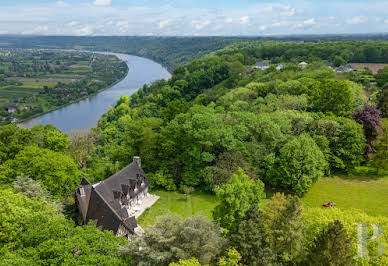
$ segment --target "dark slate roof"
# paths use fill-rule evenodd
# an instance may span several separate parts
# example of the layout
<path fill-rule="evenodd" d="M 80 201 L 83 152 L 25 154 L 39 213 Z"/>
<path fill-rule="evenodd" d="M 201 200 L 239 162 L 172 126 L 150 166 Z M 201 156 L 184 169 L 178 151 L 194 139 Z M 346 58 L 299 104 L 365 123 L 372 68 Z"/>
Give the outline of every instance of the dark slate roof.
<path fill-rule="evenodd" d="M 267 62 L 257 62 L 256 65 L 258 67 L 264 67 L 269 66 L 269 63 Z"/>
<path fill-rule="evenodd" d="M 112 230 L 116 233 L 120 225 L 121 224 L 133 233 L 137 225 L 135 217 L 129 217 L 126 208 L 123 208 L 120 203 L 121 198 L 126 204 L 128 201 L 126 195 L 130 194 L 130 198 L 134 198 L 138 194 L 145 190 L 149 186 L 149 182 L 140 164 L 140 158 L 135 157 L 133 162 L 115 174 L 103 181 L 94 184 L 92 185 L 85 177 L 81 182 L 81 186 L 76 190 L 77 202 L 85 224 L 92 219 L 96 226 L 102 230 Z M 133 189 L 138 186 L 137 192 Z"/>

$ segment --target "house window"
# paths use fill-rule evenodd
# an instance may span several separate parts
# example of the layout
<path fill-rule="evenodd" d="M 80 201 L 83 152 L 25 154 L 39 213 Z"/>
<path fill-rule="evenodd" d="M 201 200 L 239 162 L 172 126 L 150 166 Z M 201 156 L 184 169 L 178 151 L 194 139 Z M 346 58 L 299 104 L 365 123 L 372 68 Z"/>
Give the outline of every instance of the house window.
<path fill-rule="evenodd" d="M 79 188 L 80 194 L 81 197 L 85 197 L 86 195 L 84 189 L 85 188 Z"/>

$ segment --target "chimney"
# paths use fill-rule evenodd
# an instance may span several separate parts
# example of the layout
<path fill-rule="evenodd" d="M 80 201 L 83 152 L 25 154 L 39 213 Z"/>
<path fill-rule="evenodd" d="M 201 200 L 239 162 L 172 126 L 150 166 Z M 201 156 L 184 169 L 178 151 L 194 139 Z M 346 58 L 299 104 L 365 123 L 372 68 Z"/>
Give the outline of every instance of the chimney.
<path fill-rule="evenodd" d="M 139 166 L 137 167 L 141 167 L 141 161 L 140 157 L 136 156 L 133 157 L 133 162 L 134 162 Z"/>

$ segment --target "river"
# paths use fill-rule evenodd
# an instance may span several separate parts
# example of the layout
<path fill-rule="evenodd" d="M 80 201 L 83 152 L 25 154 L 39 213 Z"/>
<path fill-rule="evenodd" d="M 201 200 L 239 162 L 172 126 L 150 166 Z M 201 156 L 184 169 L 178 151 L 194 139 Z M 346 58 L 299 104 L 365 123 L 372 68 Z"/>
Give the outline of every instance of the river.
<path fill-rule="evenodd" d="M 151 60 L 144 58 L 125 54 L 109 53 L 115 55 L 120 59 L 127 63 L 129 70 L 127 76 L 118 83 L 96 95 L 90 97 L 86 99 L 34 118 L 20 123 L 20 126 L 30 128 L 38 124 L 52 124 L 63 132 L 68 133 L 74 130 L 85 129 L 89 129 L 96 126 L 100 117 L 109 110 L 109 106 L 113 106 L 117 100 L 121 95 L 125 95 L 129 96 L 135 92 L 144 85 L 160 79 L 167 79 L 171 77 L 170 73 L 159 64 Z"/>

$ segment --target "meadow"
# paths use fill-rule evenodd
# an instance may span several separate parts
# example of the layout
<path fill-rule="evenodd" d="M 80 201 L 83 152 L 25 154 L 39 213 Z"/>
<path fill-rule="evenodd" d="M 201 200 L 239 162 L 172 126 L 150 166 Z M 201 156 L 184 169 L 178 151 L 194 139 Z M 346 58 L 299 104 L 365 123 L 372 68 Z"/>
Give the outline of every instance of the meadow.
<path fill-rule="evenodd" d="M 369 176 L 334 176 L 322 178 L 318 183 L 314 184 L 310 191 L 301 198 L 301 201 L 306 208 L 323 208 L 322 203 L 331 201 L 336 203 L 335 207 L 344 210 L 357 209 L 371 216 L 386 216 L 388 212 L 388 206 L 382 203 L 388 202 L 388 175 L 377 178 Z M 175 214 L 185 218 L 197 214 L 204 215 L 212 219 L 212 211 L 217 206 L 218 202 L 215 195 L 201 192 L 195 192 L 190 195 L 186 201 L 186 195 L 178 192 L 173 192 L 158 190 L 150 193 L 160 196 L 160 199 L 138 219 L 139 226 L 146 227 L 154 224 L 158 216 L 169 214 Z"/>

